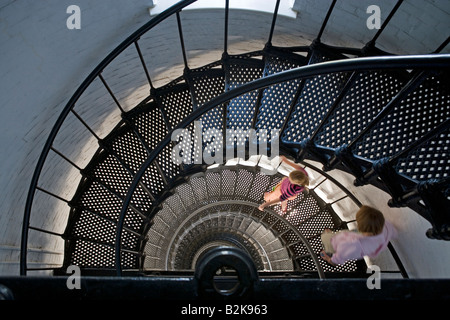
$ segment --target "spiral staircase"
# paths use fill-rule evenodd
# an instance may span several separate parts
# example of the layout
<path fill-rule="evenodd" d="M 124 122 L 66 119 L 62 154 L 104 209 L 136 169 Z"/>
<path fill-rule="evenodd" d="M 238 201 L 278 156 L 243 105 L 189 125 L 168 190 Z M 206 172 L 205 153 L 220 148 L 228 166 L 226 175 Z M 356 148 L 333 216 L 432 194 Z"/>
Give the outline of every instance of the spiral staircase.
<path fill-rule="evenodd" d="M 174 287 L 180 295 L 196 296 L 189 287 L 196 282 L 200 293 L 213 293 L 222 296 L 242 296 L 246 289 L 266 298 L 273 289 L 279 296 L 298 297 L 294 285 L 302 286 L 304 294 L 311 294 L 312 287 L 319 288 L 317 280 L 344 279 L 348 284 L 368 276 L 366 261 L 351 261 L 339 266 L 331 266 L 320 258 L 320 233 L 326 228 L 337 230 L 346 229 L 355 221 L 346 221 L 339 209 L 340 202 L 349 202 L 355 210 L 361 205 L 358 199 L 328 172 L 335 168 L 352 175 L 356 186 L 371 184 L 391 195 L 390 207 L 408 206 L 432 224 L 426 236 L 442 241 L 450 239 L 448 142 L 450 105 L 449 77 L 450 55 L 438 53 L 448 44 L 448 39 L 432 54 L 417 56 L 396 56 L 376 49 L 376 40 L 400 5 L 399 1 L 373 40 L 361 49 L 332 47 L 321 42 L 321 35 L 336 3 L 332 2 L 318 37 L 309 47 L 273 47 L 271 39 L 277 16 L 278 0 L 273 16 L 273 22 L 267 45 L 259 51 L 238 55 L 228 55 L 226 39 L 222 60 L 194 69 L 188 68 L 180 16 L 193 1 L 181 1 L 153 19 L 127 39 L 98 66 L 74 94 L 56 123 L 39 160 L 31 185 L 24 219 L 21 268 L 23 276 L 43 269 L 27 266 L 29 232 L 49 234 L 64 240 L 64 258 L 61 266 L 47 268 L 59 279 L 71 265 L 76 265 L 87 278 L 91 276 L 99 283 L 103 280 L 114 288 L 115 276 L 143 280 L 133 288 L 139 293 L 143 282 L 164 291 Z M 166 19 L 177 18 L 185 65 L 184 73 L 164 86 L 154 88 L 139 45 L 140 37 Z M 101 72 L 126 49 L 134 47 L 145 71 L 151 91 L 138 105 L 127 112 L 122 108 Z M 121 112 L 121 120 L 104 139 L 99 138 L 75 108 L 77 101 L 95 80 L 101 80 Z M 292 169 L 279 162 L 279 153 L 302 165 L 312 178 L 310 190 L 289 202 L 287 212 L 283 213 L 278 205 L 259 211 L 264 195 Z M 80 168 L 53 145 L 68 115 L 75 116 L 90 132 L 100 145 L 86 167 Z M 68 199 L 39 186 L 39 177 L 50 153 L 57 154 L 82 175 L 73 199 Z M 44 193 L 63 202 L 70 210 L 65 231 L 61 234 L 31 225 L 35 193 Z M 209 288 L 212 278 L 225 283 L 237 275 L 244 290 Z M 402 278 L 409 278 L 391 244 L 388 248 L 398 267 L 396 271 Z M 342 195 L 330 201 L 319 191 L 326 184 Z M 224 160 L 214 164 L 196 160 L 200 155 Z M 393 283 L 400 297 L 410 284 Z M 174 161 L 175 150 L 183 149 L 182 162 Z M 226 27 L 229 8 L 225 0 L 224 21 Z M 435 287 L 438 293 L 444 283 L 440 282 Z M 199 132 L 204 140 L 196 141 Z"/>

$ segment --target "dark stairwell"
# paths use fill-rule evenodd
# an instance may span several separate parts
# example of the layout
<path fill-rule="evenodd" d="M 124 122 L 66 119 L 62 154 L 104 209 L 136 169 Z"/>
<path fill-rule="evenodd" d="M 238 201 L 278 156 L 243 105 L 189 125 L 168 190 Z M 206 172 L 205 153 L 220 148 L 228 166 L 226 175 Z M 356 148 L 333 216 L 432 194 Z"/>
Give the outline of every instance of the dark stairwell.
<path fill-rule="evenodd" d="M 41 286 L 49 297 L 63 292 L 68 266 L 77 265 L 90 291 L 64 293 L 67 298 L 94 298 L 116 295 L 138 298 L 161 298 L 160 291 L 174 298 L 216 297 L 221 298 L 331 298 L 322 291 L 327 286 L 343 298 L 384 299 L 387 293 L 367 290 L 369 260 L 351 261 L 334 268 L 320 258 L 320 233 L 326 228 L 337 230 L 355 228 L 354 219 L 348 218 L 362 203 L 350 188 L 330 173 L 335 170 L 353 178 L 353 187 L 373 186 L 390 196 L 389 207 L 408 207 L 432 225 L 420 235 L 439 241 L 450 240 L 448 143 L 450 106 L 449 77 L 450 55 L 441 53 L 448 43 L 448 38 L 430 54 L 402 56 L 382 51 L 376 46 L 377 40 L 401 6 L 402 0 L 396 4 L 375 36 L 362 48 L 335 47 L 322 42 L 322 36 L 339 1 L 332 1 L 316 39 L 308 46 L 277 47 L 272 45 L 279 0 L 276 4 L 266 46 L 260 50 L 237 55 L 228 53 L 228 0 L 223 10 L 224 50 L 221 59 L 194 69 L 189 67 L 181 18 L 186 6 L 195 1 L 182 1 L 156 17 L 128 38 L 97 67 L 74 94 L 55 125 L 44 148 L 32 180 L 25 213 L 22 239 L 21 276 L 49 269 L 53 275 L 28 283 L 30 276 L 2 281 L 17 297 L 26 296 L 20 285 Z M 167 19 L 175 19 L 184 65 L 179 77 L 162 86 L 154 86 L 139 40 Z M 109 84 L 110 79 L 103 74 L 108 65 L 131 58 L 142 68 L 151 91 L 138 105 L 125 109 Z M 257 209 L 264 195 L 290 171 L 279 162 L 278 153 L 302 165 L 312 176 L 310 191 L 289 202 L 287 214 L 277 205 L 262 212 Z M 108 92 L 121 117 L 113 130 L 101 139 L 76 107 L 83 93 L 94 85 Z M 389 290 L 388 298 L 403 299 L 414 291 L 418 298 L 427 296 L 432 284 L 435 296 L 443 297 L 448 280 L 431 279 L 425 282 L 411 280 L 392 243 L 385 258 L 393 262 L 395 269 L 383 270 Z M 80 167 L 55 147 L 55 142 L 73 122 L 80 122 L 99 147 L 86 166 Z M 35 268 L 28 266 L 29 233 L 41 233 L 64 240 L 64 259 L 59 267 Z M 39 183 L 42 169 L 55 156 L 81 175 L 71 199 L 63 198 L 55 188 L 44 188 Z M 35 203 L 43 197 L 55 200 L 70 210 L 64 231 L 60 233 L 32 225 Z M 216 164 L 193 161 L 200 155 L 222 156 L 223 162 Z M 176 146 L 184 146 L 183 163 L 174 162 L 173 151 Z M 201 121 L 202 142 L 191 141 Z M 224 139 L 228 129 L 236 134 L 231 140 Z M 129 50 L 136 50 L 124 59 L 120 55 Z M 252 147 L 258 147 L 258 154 L 250 153 Z M 185 135 L 172 135 L 183 128 Z M 255 131 L 259 139 L 247 135 Z"/>

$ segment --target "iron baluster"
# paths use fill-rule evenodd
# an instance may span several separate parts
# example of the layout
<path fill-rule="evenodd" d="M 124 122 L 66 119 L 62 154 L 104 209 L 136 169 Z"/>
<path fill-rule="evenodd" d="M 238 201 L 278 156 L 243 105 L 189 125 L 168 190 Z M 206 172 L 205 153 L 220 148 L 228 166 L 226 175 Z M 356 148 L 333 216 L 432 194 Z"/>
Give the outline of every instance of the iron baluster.
<path fill-rule="evenodd" d="M 53 147 L 50 147 L 51 150 L 57 154 L 71 165 L 77 169 L 77 170 L 81 172 L 82 170 L 82 169 L 67 157 L 57 150 L 52 146 Z"/>
<path fill-rule="evenodd" d="M 176 14 L 178 30 L 179 33 L 180 43 L 182 51 L 183 59 L 185 67 L 185 70 L 189 70 L 189 69 L 186 52 L 184 41 L 183 33 L 182 28 L 180 16 L 179 11 Z"/>
<path fill-rule="evenodd" d="M 274 30 L 278 13 L 279 8 L 280 0 L 277 0 L 276 3 L 272 18 L 271 29 L 270 27 L 269 37 L 267 42 L 268 46 L 271 46 Z"/>
<path fill-rule="evenodd" d="M 224 29 L 224 55 L 228 56 L 228 32 L 229 14 L 229 0 L 225 0 L 225 10 Z"/>
<path fill-rule="evenodd" d="M 77 118 L 96 139 L 99 143 L 101 140 L 101 139 L 94 131 L 81 117 L 76 111 L 72 109 L 70 110 Z M 49 147 L 50 149 L 50 146 Z"/>
<path fill-rule="evenodd" d="M 397 2 L 380 28 L 375 35 L 369 42 L 366 46 L 369 47 L 375 47 L 375 44 L 378 38 L 384 30 L 389 23 L 392 18 L 396 12 L 403 2 L 403 0 L 398 0 Z M 364 48 L 363 51 L 365 50 Z"/>
<path fill-rule="evenodd" d="M 114 94 L 104 78 L 100 72 L 99 77 L 100 79 L 103 84 L 114 101 L 121 112 L 123 115 L 124 111 L 124 110 L 120 104 L 118 100 Z"/>
<path fill-rule="evenodd" d="M 38 186 L 36 186 L 36 189 L 45 193 L 57 199 L 59 199 L 59 200 L 68 204 L 69 202 L 69 201 L 58 195 L 54 194 L 54 193 L 47 190 Z"/>
<path fill-rule="evenodd" d="M 329 8 L 319 31 L 318 35 L 316 39 L 317 42 L 320 42 L 324 31 L 330 17 L 336 3 L 336 0 L 333 0 Z"/>
<path fill-rule="evenodd" d="M 148 83 L 149 83 L 151 91 L 155 89 L 151 80 L 148 69 L 145 62 L 140 48 L 138 42 L 138 40 L 136 40 L 135 42 L 134 40 L 135 47 L 138 53 L 142 66 L 144 69 Z"/>

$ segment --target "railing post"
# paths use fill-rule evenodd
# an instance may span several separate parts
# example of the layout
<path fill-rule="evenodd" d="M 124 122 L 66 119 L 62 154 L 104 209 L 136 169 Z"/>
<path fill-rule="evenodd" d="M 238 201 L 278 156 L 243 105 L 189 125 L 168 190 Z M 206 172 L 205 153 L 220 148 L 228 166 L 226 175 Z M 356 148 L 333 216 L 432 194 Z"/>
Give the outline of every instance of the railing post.
<path fill-rule="evenodd" d="M 382 25 L 375 35 L 366 45 L 362 50 L 363 53 L 370 51 L 371 49 L 375 47 L 375 45 L 376 41 L 381 34 L 384 30 L 396 12 L 400 6 L 402 4 L 403 0 L 398 0 L 396 4 L 389 14 L 385 21 L 384 21 Z"/>
<path fill-rule="evenodd" d="M 134 43 L 139 56 L 140 60 L 145 72 L 147 79 L 148 82 L 150 86 L 150 91 L 154 90 L 155 89 L 152 83 L 147 66 L 146 65 L 140 48 L 138 42 L 138 40 L 137 39 Z"/>
<path fill-rule="evenodd" d="M 323 22 L 320 30 L 316 39 L 316 41 L 320 42 L 324 31 L 330 17 L 336 3 L 336 0 L 333 0 L 331 5 L 330 6 Z"/>
<path fill-rule="evenodd" d="M 272 19 L 271 29 L 270 29 L 268 41 L 266 46 L 269 47 L 271 46 L 274 30 L 278 13 L 279 8 L 280 0 L 277 0 L 274 11 Z"/>
<path fill-rule="evenodd" d="M 228 32 L 229 14 L 229 0 L 225 0 L 225 9 L 224 34 L 224 55 L 228 55 Z"/>
<path fill-rule="evenodd" d="M 297 159 L 302 160 L 304 159 L 308 151 L 315 147 L 314 141 L 316 137 L 323 127 L 328 121 L 331 116 L 338 107 L 343 99 L 351 88 L 358 77 L 360 73 L 354 72 L 348 79 L 345 85 L 342 89 L 325 116 L 321 121 L 321 122 L 315 129 L 311 136 L 307 138 L 301 142 L 301 147 L 297 155 Z"/>
<path fill-rule="evenodd" d="M 183 33 L 180 16 L 179 11 L 176 14 L 178 30 L 179 34 L 180 41 L 183 57 L 185 68 L 186 71 L 189 70 L 185 46 Z"/>

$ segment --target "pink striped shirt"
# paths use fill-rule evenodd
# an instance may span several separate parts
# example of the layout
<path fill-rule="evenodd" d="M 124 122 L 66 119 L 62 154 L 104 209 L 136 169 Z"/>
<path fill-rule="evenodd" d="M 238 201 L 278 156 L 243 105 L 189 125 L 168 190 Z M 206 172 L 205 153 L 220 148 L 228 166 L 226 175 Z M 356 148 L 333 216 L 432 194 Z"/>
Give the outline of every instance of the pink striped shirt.
<path fill-rule="evenodd" d="M 283 201 L 303 191 L 304 187 L 300 185 L 294 184 L 290 182 L 289 178 L 285 178 L 282 182 L 280 186 L 281 195 L 280 197 L 280 201 Z"/>
<path fill-rule="evenodd" d="M 288 177 L 287 177 L 283 179 L 283 180 L 280 187 L 281 196 L 280 197 L 280 201 L 284 201 L 295 195 L 296 195 L 304 190 L 303 186 L 291 183 Z M 303 169 L 299 169 L 302 171 L 308 176 L 307 172 Z"/>

